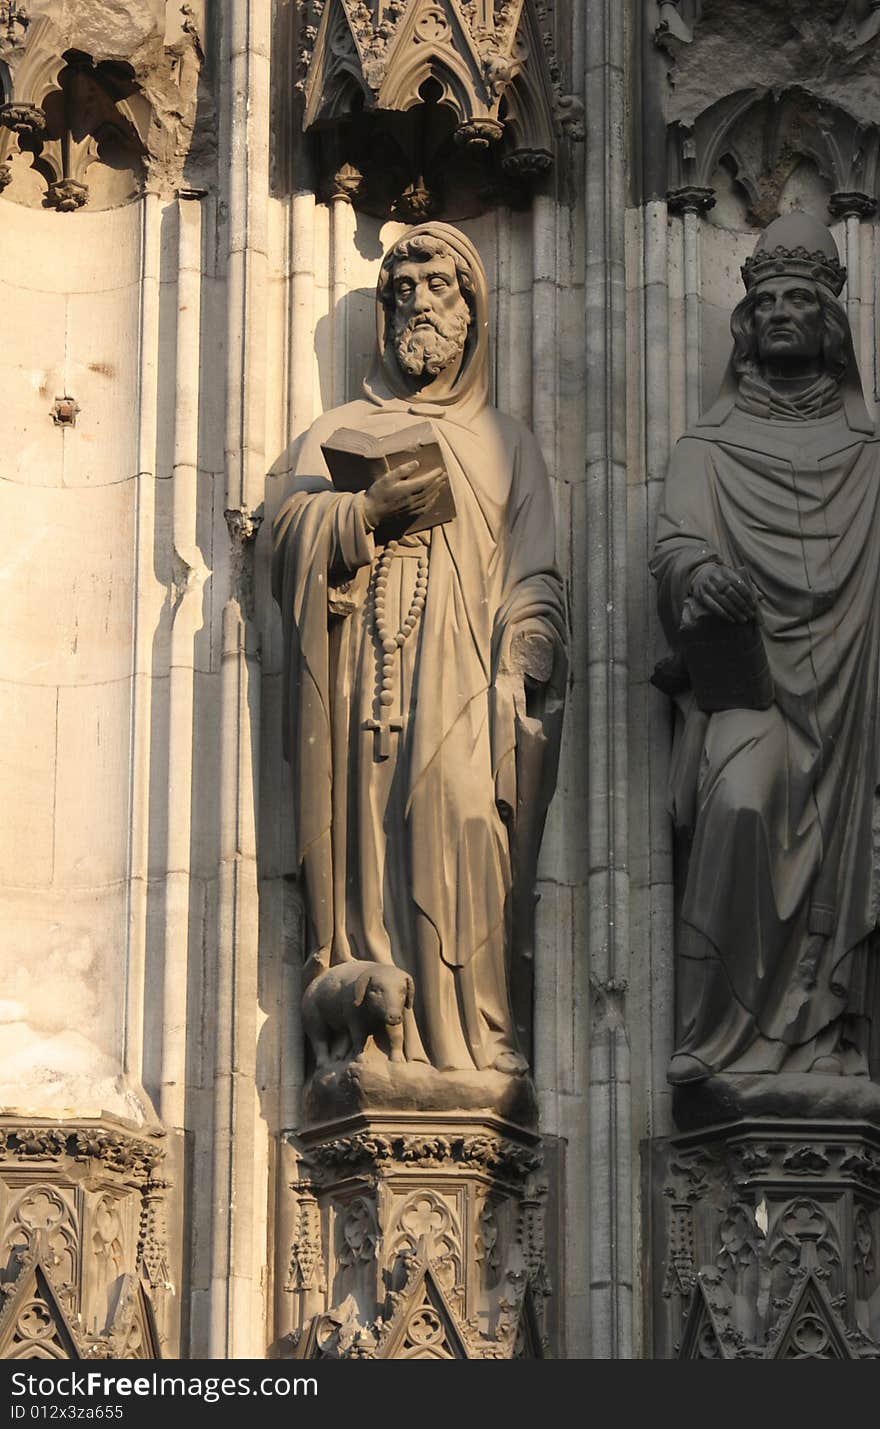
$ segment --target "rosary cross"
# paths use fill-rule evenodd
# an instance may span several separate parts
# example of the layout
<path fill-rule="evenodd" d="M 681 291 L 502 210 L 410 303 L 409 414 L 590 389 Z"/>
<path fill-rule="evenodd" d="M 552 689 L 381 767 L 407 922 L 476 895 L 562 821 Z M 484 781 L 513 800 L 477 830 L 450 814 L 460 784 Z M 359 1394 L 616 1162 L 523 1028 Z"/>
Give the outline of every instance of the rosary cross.
<path fill-rule="evenodd" d="M 370 719 L 365 722 L 364 728 L 376 736 L 374 746 L 374 759 L 377 763 L 390 757 L 390 735 L 392 731 L 402 732 L 405 720 L 401 717 L 392 717 L 390 713 L 386 715 L 384 706 L 380 714 L 386 717 L 378 719 Z"/>

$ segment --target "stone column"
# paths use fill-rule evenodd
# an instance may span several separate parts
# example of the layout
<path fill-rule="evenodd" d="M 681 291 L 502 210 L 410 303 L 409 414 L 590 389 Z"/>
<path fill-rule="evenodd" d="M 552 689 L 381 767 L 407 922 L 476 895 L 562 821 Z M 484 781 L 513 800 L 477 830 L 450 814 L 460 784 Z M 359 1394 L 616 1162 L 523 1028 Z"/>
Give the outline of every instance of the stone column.
<path fill-rule="evenodd" d="M 588 659 L 588 745 L 590 752 L 588 856 L 590 866 L 588 940 L 592 1010 L 590 1049 L 589 1173 L 592 1357 L 628 1357 L 633 1345 L 633 1232 L 630 1052 L 627 1018 L 630 901 L 627 815 L 627 655 L 626 304 L 624 248 L 625 13 L 616 0 L 588 0 L 585 7 L 586 181 L 586 308 L 588 385 L 586 402 L 587 448 L 585 525 L 588 535 L 585 599 L 581 591 L 581 619 L 588 621 L 591 638 Z"/>

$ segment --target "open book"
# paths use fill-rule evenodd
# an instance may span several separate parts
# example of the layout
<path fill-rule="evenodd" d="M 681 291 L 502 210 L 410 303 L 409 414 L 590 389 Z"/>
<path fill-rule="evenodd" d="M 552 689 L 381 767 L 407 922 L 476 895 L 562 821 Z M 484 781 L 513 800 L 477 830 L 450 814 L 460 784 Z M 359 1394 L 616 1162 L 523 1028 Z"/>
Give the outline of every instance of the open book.
<path fill-rule="evenodd" d="M 413 534 L 451 520 L 457 513 L 442 453 L 431 422 L 422 423 L 380 436 L 372 436 L 360 430 L 343 428 L 336 431 L 321 447 L 334 484 L 338 490 L 353 492 L 365 490 L 379 477 L 394 467 L 413 461 L 419 462 L 413 476 L 440 468 L 444 473 L 429 507 L 417 516 L 389 520 L 382 523 L 382 536 L 393 526 L 393 535 Z"/>
<path fill-rule="evenodd" d="M 698 708 L 707 713 L 731 709 L 766 709 L 773 703 L 774 687 L 759 622 L 734 623 L 705 610 L 689 599 L 685 605 L 678 633 L 679 648 L 685 660 Z"/>

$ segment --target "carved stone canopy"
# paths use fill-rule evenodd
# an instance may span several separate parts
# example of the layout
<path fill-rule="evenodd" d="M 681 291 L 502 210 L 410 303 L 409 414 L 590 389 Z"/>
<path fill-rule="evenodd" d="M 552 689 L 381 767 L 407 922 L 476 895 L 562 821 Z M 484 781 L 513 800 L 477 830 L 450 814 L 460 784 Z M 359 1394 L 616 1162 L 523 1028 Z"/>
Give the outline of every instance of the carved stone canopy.
<path fill-rule="evenodd" d="M 9 102 L 0 107 L 0 122 L 9 133 L 4 143 L 4 156 L 11 153 L 13 135 L 20 153 L 30 155 L 32 167 L 48 183 L 44 204 L 64 212 L 84 206 L 90 194 L 85 174 L 95 161 L 120 174 L 115 196 L 123 198 L 135 192 L 142 179 L 144 146 L 135 123 L 131 100 L 138 104 L 131 66 L 120 62 L 102 62 L 96 65 L 88 54 L 71 50 L 62 55 L 63 64 L 53 86 L 42 98 L 40 104 Z M 148 113 L 142 104 L 138 116 L 143 120 Z"/>
<path fill-rule="evenodd" d="M 795 86 L 776 94 L 753 90 L 736 91 L 708 107 L 691 124 L 675 123 L 669 127 L 669 163 L 670 202 L 676 210 L 706 211 L 713 207 L 718 187 L 731 187 L 742 210 L 741 226 L 764 227 L 789 206 L 793 189 L 799 191 L 795 205 L 813 211 L 816 217 L 837 219 L 851 215 L 869 216 L 874 212 L 880 162 L 880 134 L 877 127 Z M 726 226 L 720 210 L 712 219 Z"/>
<path fill-rule="evenodd" d="M 57 14 L 38 13 L 36 5 L 0 4 L 0 188 L 5 198 L 28 207 L 53 208 L 62 213 L 113 208 L 137 198 L 147 186 L 156 191 L 176 192 L 191 143 L 202 49 L 191 17 L 184 16 L 176 39 L 158 32 L 129 52 L 98 49 L 107 37 L 101 29 L 62 24 Z"/>
<path fill-rule="evenodd" d="M 323 197 L 344 197 L 366 211 L 413 221 L 434 215 L 460 219 L 524 193 L 552 169 L 559 133 L 582 138 L 580 102 L 560 94 L 560 72 L 543 6 L 532 0 L 300 0 L 297 87 L 304 100 L 302 129 L 313 137 Z"/>

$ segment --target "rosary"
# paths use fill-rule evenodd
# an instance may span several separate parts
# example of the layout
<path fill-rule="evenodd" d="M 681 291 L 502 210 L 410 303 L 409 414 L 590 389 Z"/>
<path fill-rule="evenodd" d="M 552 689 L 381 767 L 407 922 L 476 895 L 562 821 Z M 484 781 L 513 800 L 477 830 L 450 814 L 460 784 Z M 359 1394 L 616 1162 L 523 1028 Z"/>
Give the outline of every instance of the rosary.
<path fill-rule="evenodd" d="M 374 760 L 381 761 L 390 757 L 390 732 L 403 732 L 404 716 L 392 717 L 390 710 L 394 697 L 392 690 L 395 658 L 416 626 L 424 607 L 427 593 L 429 558 L 427 547 L 419 553 L 415 587 L 408 611 L 397 632 L 392 634 L 387 624 L 386 599 L 391 562 L 398 548 L 398 541 L 391 541 L 384 547 L 377 566 L 373 588 L 373 609 L 374 627 L 377 639 L 377 660 L 381 659 L 379 670 L 378 719 L 367 720 L 364 727 L 375 735 Z"/>

